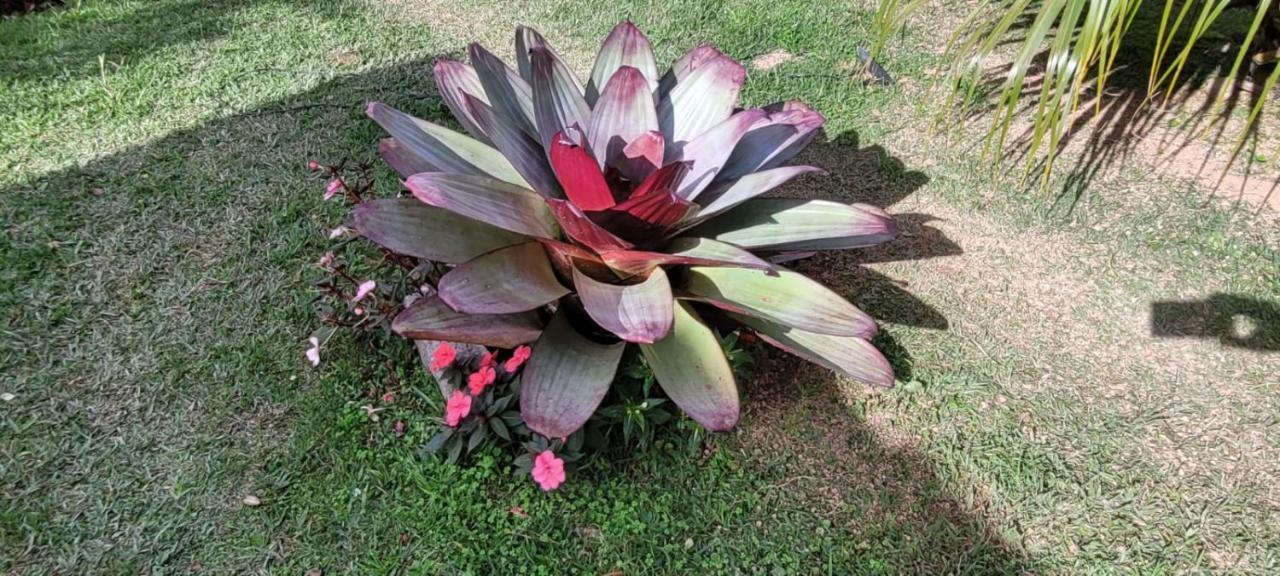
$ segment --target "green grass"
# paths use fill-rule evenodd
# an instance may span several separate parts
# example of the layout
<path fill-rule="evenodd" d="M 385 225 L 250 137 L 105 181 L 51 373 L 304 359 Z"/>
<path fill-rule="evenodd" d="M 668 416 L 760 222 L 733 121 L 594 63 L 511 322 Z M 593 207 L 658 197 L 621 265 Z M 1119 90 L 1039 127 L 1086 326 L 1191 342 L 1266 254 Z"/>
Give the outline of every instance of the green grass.
<path fill-rule="evenodd" d="M 899 317 L 876 342 L 893 357 L 903 385 L 872 395 L 777 354 L 760 353 L 761 373 L 747 384 L 744 425 L 693 456 L 673 447 L 592 465 L 551 496 L 512 474 L 510 458 L 492 449 L 467 468 L 416 457 L 439 406 L 422 374 L 400 370 L 405 344 L 335 339 L 320 370 L 309 369 L 301 355 L 313 323 L 308 285 L 341 207 L 323 203 L 305 160 L 373 160 L 378 130 L 362 115 L 364 101 L 380 99 L 427 118 L 445 119 L 428 73 L 436 55 L 461 53 L 473 30 L 431 29 L 429 22 L 357 2 L 123 0 L 71 2 L 72 7 L 0 22 L 0 284 L 0 391 L 15 397 L 0 405 L 0 568 L 9 573 L 282 573 L 437 574 L 690 573 L 826 574 L 1273 571 L 1280 560 L 1277 510 L 1263 479 L 1221 475 L 1171 477 L 1141 446 L 1163 423 L 1209 410 L 1158 374 L 1134 373 L 1126 396 L 1101 402 L 1087 388 L 1029 387 L 1045 371 L 1111 374 L 1051 351 L 1020 348 L 1001 331 L 1002 319 L 966 316 L 963 292 L 881 283 L 845 291 L 881 317 Z M 868 88 L 840 73 L 866 38 L 870 13 L 846 4 L 748 0 L 682 3 L 560 1 L 520 7 L 564 45 L 590 46 L 624 15 L 641 23 L 665 61 L 706 40 L 743 59 L 782 47 L 799 58 L 752 77 L 743 99 L 751 104 L 796 97 L 826 114 L 830 138 L 811 155 L 833 174 L 813 189 L 828 196 L 890 204 L 919 193 L 1020 234 L 1058 234 L 1085 247 L 1105 246 L 1110 259 L 1073 261 L 1119 297 L 1174 285 L 1220 289 L 1274 301 L 1280 296 L 1274 235 L 1233 211 L 1197 206 L 1190 192 L 1161 184 L 1144 202 L 1102 194 L 1070 215 L 947 154 L 926 169 L 891 152 L 927 147 L 905 130 L 916 104 L 903 91 Z M 1264 403 L 1233 407 L 1233 426 L 1274 436 L 1279 394 L 1259 363 L 1235 373 Z M 932 62 L 910 35 L 890 43 L 890 69 L 903 78 L 919 76 Z M 863 286 L 856 257 L 824 257 L 805 268 L 831 282 Z M 373 422 L 362 409 L 390 389 L 401 398 Z M 940 308 L 931 330 L 907 317 L 931 306 Z M 443 2 L 434 8 L 466 15 L 470 3 Z M 933 297 L 904 301 L 901 293 L 929 289 Z M 403 439 L 391 432 L 396 418 L 409 423 Z M 262 499 L 258 508 L 241 504 L 249 493 Z"/>

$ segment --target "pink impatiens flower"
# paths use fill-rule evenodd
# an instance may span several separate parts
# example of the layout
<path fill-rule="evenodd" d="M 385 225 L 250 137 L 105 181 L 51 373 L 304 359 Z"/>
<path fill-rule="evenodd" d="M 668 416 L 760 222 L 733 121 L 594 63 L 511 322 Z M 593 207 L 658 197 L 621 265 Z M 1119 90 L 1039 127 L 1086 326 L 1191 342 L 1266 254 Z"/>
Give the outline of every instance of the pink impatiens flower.
<path fill-rule="evenodd" d="M 450 343 L 441 343 L 433 353 L 430 368 L 434 373 L 449 367 L 454 361 L 456 357 L 456 350 Z"/>
<path fill-rule="evenodd" d="M 470 413 L 472 400 L 471 396 L 459 390 L 455 390 L 446 402 L 446 415 L 445 413 L 446 424 L 450 427 L 455 427 Z"/>
<path fill-rule="evenodd" d="M 472 395 L 477 396 L 481 394 L 487 386 L 495 381 L 496 377 L 496 370 L 491 366 L 485 366 L 478 369 L 468 377 L 468 386 Z"/>
<path fill-rule="evenodd" d="M 521 345 L 515 349 L 511 358 L 506 361 L 504 365 L 506 372 L 511 373 L 516 372 L 531 355 L 531 348 L 526 345 Z"/>
<path fill-rule="evenodd" d="M 336 178 L 330 181 L 329 181 L 326 187 L 324 195 L 324 200 L 329 200 L 342 191 L 344 184 L 341 178 Z"/>
<path fill-rule="evenodd" d="M 547 450 L 538 454 L 535 459 L 531 473 L 533 478 L 543 491 L 551 491 L 559 487 L 565 479 L 564 464 L 563 460 L 556 457 L 551 451 Z"/>
<path fill-rule="evenodd" d="M 309 161 L 307 165 L 309 170 L 313 172 L 321 169 L 321 164 L 317 161 L 313 159 Z"/>
<path fill-rule="evenodd" d="M 317 263 L 319 267 L 325 268 L 329 268 L 333 263 L 335 256 L 332 251 L 327 251 L 319 260 Z"/>
<path fill-rule="evenodd" d="M 494 366 L 496 363 L 497 351 L 487 351 L 480 357 L 479 365 L 481 368 Z"/>
<path fill-rule="evenodd" d="M 360 284 L 353 299 L 353 302 L 358 302 L 364 299 L 368 294 L 374 290 L 376 286 L 376 282 L 371 279 Z"/>
<path fill-rule="evenodd" d="M 317 337 L 312 336 L 307 341 L 312 345 L 305 353 L 306 357 L 314 367 L 320 363 L 320 357 L 319 352 L 320 344 Z"/>

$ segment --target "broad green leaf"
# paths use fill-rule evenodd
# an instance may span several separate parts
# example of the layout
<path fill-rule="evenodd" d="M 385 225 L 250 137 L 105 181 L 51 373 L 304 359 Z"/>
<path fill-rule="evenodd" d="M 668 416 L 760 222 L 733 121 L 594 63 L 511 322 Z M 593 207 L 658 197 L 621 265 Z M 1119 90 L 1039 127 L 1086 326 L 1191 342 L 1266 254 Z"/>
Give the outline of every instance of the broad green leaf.
<path fill-rule="evenodd" d="M 768 249 L 772 251 L 841 249 L 871 246 L 894 239 L 897 232 L 892 217 L 879 208 L 863 204 L 848 204 L 819 200 L 768 198 L 757 198 L 748 201 L 693 228 L 683 235 L 710 238 L 752 250 Z"/>
<path fill-rule="evenodd" d="M 527 242 L 488 253 L 455 268 L 446 273 L 438 283 L 439 296 L 453 309 L 466 314 L 493 314 L 521 312 L 536 309 L 571 293 L 557 279 L 542 245 L 537 242 Z"/>
<path fill-rule="evenodd" d="M 732 245 L 705 238 L 689 237 L 685 237 L 672 240 L 663 250 L 673 256 L 702 260 L 710 262 L 717 262 L 721 264 L 697 264 L 702 266 L 714 265 L 733 266 L 763 270 L 772 270 L 773 266 L 764 260 L 747 251 Z"/>
<path fill-rule="evenodd" d="M 656 343 L 640 345 L 643 356 L 663 390 L 688 415 L 708 430 L 721 431 L 731 429 L 737 422 L 739 415 L 739 398 L 732 371 L 718 339 L 712 330 L 706 326 L 686 302 L 676 302 L 672 329 L 666 337 Z"/>
<path fill-rule="evenodd" d="M 503 229 L 537 238 L 555 239 L 560 234 L 555 219 L 544 198 L 531 190 L 494 179 L 481 176 L 441 173 L 418 174 L 406 179 L 405 184 L 417 199 L 429 205 L 444 209 Z"/>
<path fill-rule="evenodd" d="M 567 309 L 562 306 L 535 344 L 522 377 L 520 404 L 525 423 L 531 430 L 551 439 L 564 438 L 581 428 L 598 406 L 608 390 L 616 373 L 625 345 L 622 341 L 609 345 L 597 343 L 578 333 L 569 321 Z"/>
<path fill-rule="evenodd" d="M 413 198 L 389 198 L 363 202 L 352 209 L 355 228 L 372 241 L 394 252 L 434 261 L 454 264 L 465 262 L 487 252 L 528 241 L 527 237 L 439 208 L 427 205 Z"/>
<path fill-rule="evenodd" d="M 793 271 L 778 269 L 770 275 L 757 270 L 723 267 L 691 267 L 686 274 L 686 280 L 680 291 L 681 296 L 711 304 L 730 311 L 760 317 L 783 325 L 826 334 L 868 337 L 876 332 L 874 320 L 839 295 L 817 282 Z"/>
<path fill-rule="evenodd" d="M 895 379 L 891 365 L 875 347 L 864 338 L 821 334 L 783 326 L 754 317 L 730 313 L 731 317 L 756 331 L 761 338 L 780 349 L 840 373 L 848 377 L 873 386 L 891 387 Z"/>
<path fill-rule="evenodd" d="M 442 340 L 509 349 L 536 340 L 542 331 L 542 324 L 537 313 L 468 315 L 456 312 L 437 296 L 430 296 L 419 300 L 404 310 L 393 319 L 392 330 L 406 338 L 415 339 Z"/>
<path fill-rule="evenodd" d="M 576 290 L 586 311 L 597 324 L 624 340 L 639 343 L 652 343 L 666 335 L 671 330 L 672 318 L 673 296 L 667 276 L 661 268 L 655 268 L 644 281 L 633 284 L 613 284 L 597 281 L 575 268 L 573 277 Z"/>
<path fill-rule="evenodd" d="M 472 138 L 432 123 L 413 117 L 380 102 L 370 102 L 366 114 L 381 126 L 402 145 L 439 170 L 451 173 L 478 175 L 495 178 L 523 187 L 529 186 L 507 159 L 497 150 Z"/>

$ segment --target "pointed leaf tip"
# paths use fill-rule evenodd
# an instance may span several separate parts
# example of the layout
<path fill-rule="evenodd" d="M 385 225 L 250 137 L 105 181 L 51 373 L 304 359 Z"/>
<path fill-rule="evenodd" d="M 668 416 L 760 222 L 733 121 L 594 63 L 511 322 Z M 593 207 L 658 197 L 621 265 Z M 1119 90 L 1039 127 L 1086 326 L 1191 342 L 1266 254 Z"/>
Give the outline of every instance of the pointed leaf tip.
<path fill-rule="evenodd" d="M 561 307 L 535 344 L 523 374 L 520 399 L 521 413 L 526 423 L 531 430 L 549 438 L 562 438 L 573 434 L 588 420 L 608 391 L 614 377 L 625 346 L 622 342 L 610 345 L 595 343 L 579 333 L 569 321 L 567 307 Z"/>
<path fill-rule="evenodd" d="M 640 349 L 661 387 L 682 410 L 701 425 L 711 431 L 722 431 L 730 429 L 737 423 L 739 416 L 739 397 L 732 370 L 715 333 L 704 324 L 687 302 L 678 302 L 673 311 L 674 319 L 671 331 L 664 339 L 652 344 L 641 344 Z"/>

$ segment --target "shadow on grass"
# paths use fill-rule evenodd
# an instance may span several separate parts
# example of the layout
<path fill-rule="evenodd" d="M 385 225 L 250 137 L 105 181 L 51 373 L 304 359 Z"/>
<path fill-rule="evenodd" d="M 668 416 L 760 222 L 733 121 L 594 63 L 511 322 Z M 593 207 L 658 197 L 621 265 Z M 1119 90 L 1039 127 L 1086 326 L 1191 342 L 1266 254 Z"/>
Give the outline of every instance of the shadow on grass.
<path fill-rule="evenodd" d="M 1035 573 L 1036 560 L 994 528 L 982 490 L 955 475 L 942 472 L 919 440 L 897 431 L 892 423 L 867 418 L 872 406 L 904 401 L 899 393 L 876 393 L 777 351 L 769 350 L 748 392 L 739 446 L 766 470 L 771 470 L 779 480 L 769 495 L 770 504 L 780 509 L 802 504 L 824 522 L 845 533 L 863 571 L 906 574 L 1014 574 Z M 909 359 L 898 354 L 893 338 L 877 338 L 876 345 L 892 357 L 901 377 L 910 375 Z"/>
<path fill-rule="evenodd" d="M 782 507 L 799 502 L 847 535 L 862 570 L 936 575 L 941 573 L 1014 574 L 1034 570 L 1035 561 L 993 528 L 978 490 L 944 478 L 921 445 L 889 424 L 867 421 L 868 405 L 893 401 L 894 394 L 877 393 L 840 379 L 827 370 L 768 347 L 756 377 L 750 380 L 744 405 L 742 450 L 780 478 L 768 493 L 773 505 Z M 940 311 L 910 292 L 909 286 L 863 264 L 902 262 L 962 254 L 962 248 L 930 223 L 938 219 L 928 214 L 894 212 L 893 207 L 928 182 L 928 175 L 908 168 L 880 146 L 861 146 L 858 135 L 851 131 L 815 144 L 798 160 L 827 169 L 831 176 L 811 179 L 784 192 L 789 196 L 814 196 L 846 202 L 864 202 L 887 209 L 899 224 L 900 236 L 891 242 L 868 249 L 822 252 L 794 267 L 844 294 L 879 321 L 927 329 L 948 329 L 948 321 Z M 892 362 L 899 383 L 912 383 L 915 377 L 912 355 L 890 332 L 882 331 L 873 342 Z"/>
<path fill-rule="evenodd" d="M 302 364 L 301 343 L 313 323 L 304 294 L 336 207 L 321 203 L 317 186 L 306 183 L 306 158 L 372 160 L 379 131 L 362 114 L 365 102 L 377 99 L 438 122 L 445 112 L 431 85 L 429 58 L 338 78 L 309 91 L 169 135 L 134 149 L 45 175 L 0 192 L 0 211 L 10 226 L 3 240 L 3 267 L 11 280 L 0 289 L 7 337 L 0 344 L 0 370 L 21 375 L 12 417 L 32 423 L 19 439 L 0 440 L 4 453 L 15 455 L 3 478 L 3 491 L 15 497 L 3 538 L 15 554 L 6 569 L 43 566 L 70 573 L 170 571 L 200 562 L 269 565 L 289 550 L 333 544 L 249 521 L 241 528 L 272 544 L 226 557 L 228 503 L 289 432 L 282 414 L 316 392 L 290 384 Z M 964 505 L 930 471 L 929 458 L 907 442 L 888 442 L 834 401 L 830 374 L 792 359 L 767 364 L 779 381 L 762 385 L 748 408 L 747 432 L 790 444 L 773 455 L 789 460 L 778 487 L 761 487 L 769 498 L 791 498 L 793 482 L 819 497 L 794 503 L 802 513 L 831 521 L 850 537 L 841 557 L 875 554 L 865 568 L 898 571 L 1018 572 L 1028 562 L 992 533 L 979 512 Z M 856 275 L 856 299 L 879 317 L 923 327 L 946 328 L 946 318 L 892 280 L 857 264 L 957 254 L 960 248 L 929 226 L 927 214 L 903 217 L 904 241 L 862 255 L 853 250 L 832 257 L 832 272 Z M 836 198 L 892 206 L 927 181 L 875 148 L 859 148 L 855 134 L 814 147 L 835 180 Z M 275 511 L 279 525 L 291 514 L 333 513 L 328 500 L 311 501 L 285 486 L 279 499 L 301 502 L 301 508 Z M 910 377 L 910 356 L 887 335 L 880 340 L 903 377 Z M 288 460 L 292 479 L 332 472 L 314 465 L 309 448 L 304 460 Z M 808 413 L 802 436 L 772 417 Z M 333 415 L 303 413 L 294 416 L 318 427 Z M 792 385 L 818 391 L 810 399 L 793 399 Z M 175 477 L 188 483 L 179 495 L 162 488 Z M 339 522 L 358 533 L 359 516 Z M 760 509 L 756 526 L 769 521 L 771 510 Z M 753 442 L 742 447 L 748 454 L 769 445 Z"/>
<path fill-rule="evenodd" d="M 1202 300 L 1153 302 L 1151 308 L 1151 334 L 1157 337 L 1184 337 L 1208 339 L 1217 339 L 1222 345 L 1261 351 L 1280 351 L 1280 303 L 1232 294 L 1216 293 Z"/>
<path fill-rule="evenodd" d="M 886 209 L 893 215 L 899 229 L 899 237 L 889 243 L 865 249 L 822 252 L 794 267 L 840 292 L 877 320 L 909 326 L 942 330 L 949 327 L 947 319 L 934 307 L 911 293 L 906 282 L 897 280 L 863 265 L 960 255 L 962 248 L 930 223 L 938 219 L 926 214 L 895 213 L 893 207 L 929 181 L 923 172 L 908 169 L 880 145 L 861 147 L 856 131 L 848 131 L 828 141 L 819 138 L 797 161 L 826 169 L 830 175 L 806 179 L 802 185 L 787 187 L 784 195 L 822 198 L 846 202 L 862 202 Z"/>
<path fill-rule="evenodd" d="M 1062 121 L 1066 128 L 1053 159 L 1062 169 L 1055 202 L 1065 213 L 1072 213 L 1091 194 L 1098 179 L 1134 164 L 1150 165 L 1161 173 L 1195 180 L 1214 194 L 1234 195 L 1234 199 L 1263 207 L 1271 201 L 1280 182 L 1270 169 L 1254 175 L 1253 152 L 1270 154 L 1270 146 L 1261 140 L 1257 122 L 1245 130 L 1240 114 L 1261 102 L 1265 71 L 1249 76 L 1244 69 L 1236 79 L 1229 75 L 1256 4 L 1237 3 L 1210 26 L 1201 43 L 1189 49 L 1187 62 L 1174 83 L 1165 82 L 1155 94 L 1148 93 L 1149 77 L 1164 3 L 1147 1 L 1138 8 L 1126 34 L 1114 68 L 1101 95 L 1087 80 L 1075 115 Z M 1018 106 L 1005 151 L 1010 170 L 1021 174 L 1036 135 L 1032 117 L 1042 92 L 1041 75 L 1048 59 L 1047 48 L 1032 59 L 1026 82 L 1018 97 Z M 1041 3 L 1031 3 L 1001 44 L 1020 47 Z M 1027 186 L 1038 186 L 1047 161 L 1048 135 L 1027 168 Z M 998 95 L 1009 69 L 1007 64 L 987 71 L 977 93 Z M 969 112 L 968 120 L 989 117 L 995 96 Z M 1186 44 L 1175 41 L 1162 63 L 1166 65 Z M 1244 168 L 1244 175 L 1227 170 Z M 1242 149 L 1233 155 L 1238 141 Z"/>

